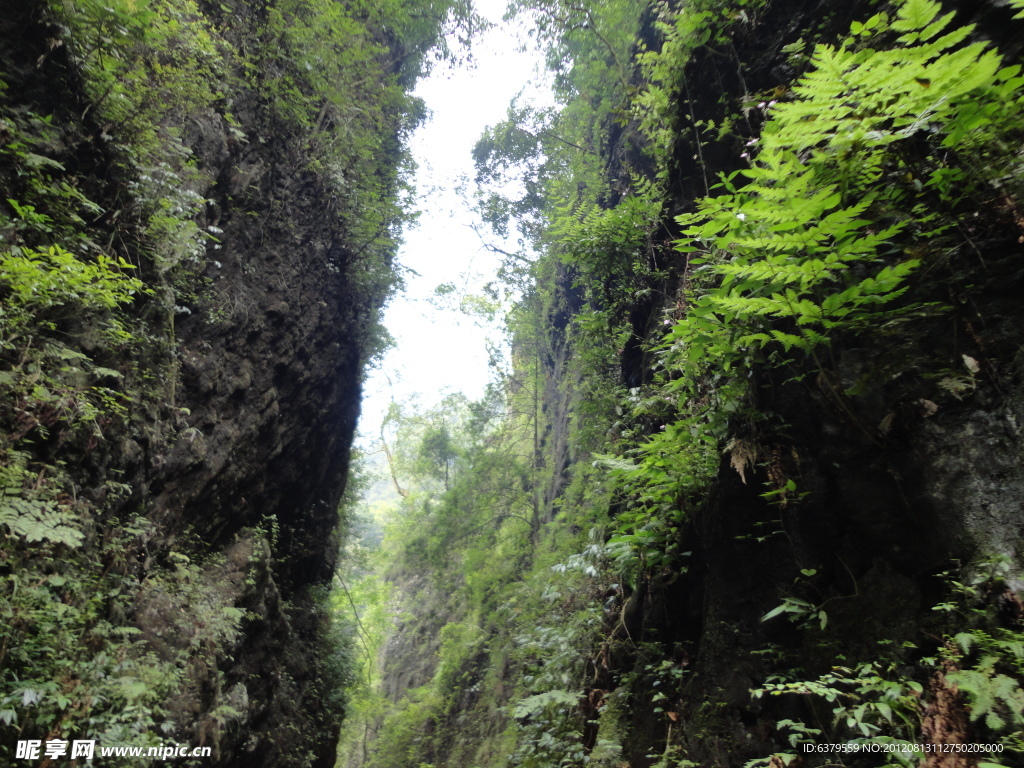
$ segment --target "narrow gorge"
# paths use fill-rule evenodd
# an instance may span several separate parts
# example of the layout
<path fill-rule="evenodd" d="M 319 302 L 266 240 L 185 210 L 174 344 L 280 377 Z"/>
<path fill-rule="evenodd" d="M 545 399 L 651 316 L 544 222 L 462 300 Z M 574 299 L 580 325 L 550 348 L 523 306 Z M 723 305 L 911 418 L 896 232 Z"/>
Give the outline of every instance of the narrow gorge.
<path fill-rule="evenodd" d="M 469 2 L 402 0 L 7 0 L 0 28 L 0 765 L 149 765 L 350 768 L 992 768 L 1024 766 L 1024 302 L 1024 1 L 847 0 L 513 0 L 502 21 L 543 57 L 552 102 L 524 93 L 465 152 L 476 168 L 460 189 L 481 249 L 502 263 L 484 286 L 455 275 L 436 294 L 459 321 L 501 329 L 488 350 L 453 349 L 451 358 L 490 355 L 493 381 L 482 398 L 447 391 L 388 402 L 382 424 L 358 422 L 368 366 L 387 371 L 390 336 L 381 313 L 411 274 L 397 255 L 416 218 L 410 137 L 431 115 L 413 88 L 429 71 L 464 65 L 489 23 Z"/>

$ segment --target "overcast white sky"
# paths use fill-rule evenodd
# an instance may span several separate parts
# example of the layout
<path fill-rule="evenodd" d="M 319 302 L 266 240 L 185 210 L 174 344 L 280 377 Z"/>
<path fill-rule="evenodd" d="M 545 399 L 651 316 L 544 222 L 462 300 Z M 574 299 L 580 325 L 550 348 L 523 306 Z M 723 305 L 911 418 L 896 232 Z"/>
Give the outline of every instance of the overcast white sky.
<path fill-rule="evenodd" d="M 425 407 L 437 401 L 447 391 L 461 391 L 471 398 L 480 397 L 489 379 L 485 342 L 488 332 L 460 313 L 438 309 L 429 302 L 439 284 L 452 283 L 473 293 L 492 277 L 498 265 L 496 258 L 481 247 L 479 238 L 468 226 L 473 221 L 468 203 L 455 192 L 461 178 L 474 175 L 470 151 L 485 127 L 504 120 L 510 100 L 529 83 L 538 83 L 538 54 L 517 52 L 524 36 L 501 20 L 506 0 L 477 0 L 478 10 L 497 25 L 473 45 L 475 68 L 454 70 L 442 66 L 417 86 L 416 94 L 424 99 L 433 116 L 417 132 L 411 144 L 418 167 L 416 182 L 421 213 L 418 225 L 408 230 L 398 260 L 420 276 L 409 276 L 407 291 L 395 297 L 386 312 L 385 323 L 397 344 L 385 358 L 382 370 L 371 371 L 366 383 L 360 432 L 372 441 L 392 395 L 400 401 L 417 394 Z M 394 384 L 393 394 L 386 378 Z"/>

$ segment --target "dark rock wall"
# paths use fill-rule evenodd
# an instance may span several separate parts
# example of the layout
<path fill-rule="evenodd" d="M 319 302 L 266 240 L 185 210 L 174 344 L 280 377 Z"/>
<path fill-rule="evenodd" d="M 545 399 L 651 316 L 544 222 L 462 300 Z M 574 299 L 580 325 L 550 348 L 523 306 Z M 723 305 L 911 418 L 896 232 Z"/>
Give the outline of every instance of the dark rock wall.
<path fill-rule="evenodd" d="M 1024 380 L 1021 245 L 1022 233 L 1008 206 L 994 205 L 976 213 L 967 228 L 977 247 L 932 266 L 915 288 L 917 300 L 943 302 L 948 309 L 929 319 L 905 325 L 897 337 L 837 341 L 829 373 L 796 384 L 785 371 L 761 371 L 756 404 L 775 424 L 750 438 L 759 444 L 758 466 L 743 480 L 725 457 L 712 491 L 683 532 L 680 549 L 692 552 L 686 573 L 653 578 L 643 605 L 642 637 L 676 649 L 673 660 L 685 669 L 673 739 L 700 766 L 735 766 L 789 747 L 773 723 L 787 717 L 812 724 L 830 721 L 831 711 L 772 697 L 754 701 L 749 691 L 798 661 L 810 680 L 842 661 L 851 665 L 879 658 L 879 643 L 921 643 L 921 656 L 936 652 L 941 622 L 932 608 L 949 590 L 940 573 L 987 558 L 1006 556 L 1019 574 L 1024 558 L 1024 440 Z M 753 23 L 735 25 L 730 55 L 698 51 L 687 70 L 696 118 L 722 121 L 722 104 L 735 104 L 744 93 L 763 93 L 797 76 L 779 50 L 799 38 L 826 42 L 878 8 L 872 3 L 768 3 Z M 632 766 L 652 765 L 667 734 L 647 705 L 635 706 L 626 756 Z M 801 589 L 828 613 L 826 628 L 803 633 L 784 618 L 762 623 L 761 617 Z M 704 192 L 704 177 L 690 145 L 681 142 L 672 181 L 676 212 L 687 211 Z M 1007 34 L 1006 7 L 960 3 L 961 19 L 979 23 L 979 33 L 1004 44 L 1007 57 L 1017 56 L 1019 38 Z M 703 146 L 709 179 L 740 169 L 741 137 Z M 980 365 L 974 390 L 959 399 L 936 386 L 935 370 L 965 374 L 964 354 Z M 775 476 L 793 478 L 802 496 L 780 506 L 760 497 Z M 640 378 L 633 361 L 623 359 L 624 378 Z M 630 670 L 637 659 L 628 653 L 614 672 Z M 764 650 L 774 646 L 787 660 L 778 663 Z"/>
<path fill-rule="evenodd" d="M 139 582 L 178 555 L 212 563 L 201 577 L 211 601 L 248 612 L 239 636 L 190 669 L 181 694 L 168 704 L 181 743 L 215 745 L 214 766 L 333 765 L 340 711 L 325 704 L 340 682 L 324 675 L 326 618 L 310 590 L 330 581 L 337 547 L 338 503 L 344 488 L 350 445 L 358 416 L 365 326 L 375 318 L 380 297 L 366 295 L 352 284 L 353 264 L 337 208 L 322 177 L 308 169 L 312 155 L 307 137 L 270 119 L 261 94 L 245 91 L 231 94 L 234 114 L 247 136 L 240 142 L 219 112 L 182 115 L 178 128 L 199 162 L 191 191 L 209 200 L 198 224 L 217 229 L 187 299 L 172 299 L 183 308 L 169 314 L 167 285 L 137 309 L 156 337 L 176 340 L 171 353 L 157 351 L 143 364 L 158 395 L 136 396 L 127 425 L 113 430 L 77 464 L 77 480 L 84 495 L 112 476 L 129 485 L 132 493 L 113 510 L 119 514 L 141 513 L 152 525 L 132 546 Z M 56 157 L 94 198 L 114 211 L 131 179 L 98 136 L 106 127 L 93 124 L 73 57 L 49 44 L 62 33 L 33 0 L 9 0 L 0 14 L 0 42 L 10 107 L 54 116 L 65 142 Z M 191 628 L 184 619 L 197 607 L 142 585 L 131 620 L 157 652 L 189 647 Z M 111 235 L 118 254 L 140 264 L 139 277 L 161 287 L 158 267 Z M 254 19 L 240 13 L 233 22 L 236 34 Z M 225 704 L 236 713 L 218 718 L 214 712 Z"/>
<path fill-rule="evenodd" d="M 349 257 L 340 244 L 342 235 L 322 181 L 304 167 L 310 159 L 299 138 L 273 135 L 273 126 L 262 127 L 246 145 L 230 144 L 221 130 L 208 128 L 195 138 L 214 183 L 199 192 L 209 199 L 205 224 L 221 229 L 222 249 L 209 253 L 204 275 L 212 284 L 212 292 L 195 311 L 176 320 L 182 386 L 175 405 L 188 409 L 187 423 L 201 435 L 182 435 L 150 483 L 157 509 L 173 518 L 189 506 L 205 510 L 195 525 L 206 539 L 223 543 L 241 527 L 275 514 L 283 530 L 285 569 L 281 575 L 298 583 L 325 578 L 331 569 L 323 546 L 331 531 L 358 411 L 361 351 L 354 342 L 360 309 L 369 313 L 344 279 Z M 260 169 L 240 181 L 237 168 Z M 221 313 L 225 319 L 210 324 L 210 313 Z"/>

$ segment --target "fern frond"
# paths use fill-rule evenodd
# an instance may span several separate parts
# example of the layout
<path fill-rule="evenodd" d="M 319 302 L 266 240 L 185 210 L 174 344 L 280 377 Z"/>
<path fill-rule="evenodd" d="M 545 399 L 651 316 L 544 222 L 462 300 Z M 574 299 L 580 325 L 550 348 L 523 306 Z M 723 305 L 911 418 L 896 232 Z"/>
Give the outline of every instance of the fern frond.
<path fill-rule="evenodd" d="M 893 21 L 891 26 L 895 31 L 907 33 L 914 36 L 907 40 L 900 38 L 904 42 L 916 42 L 921 36 L 921 31 L 931 26 L 942 9 L 940 3 L 935 0 L 904 0 L 897 13 L 897 17 Z"/>

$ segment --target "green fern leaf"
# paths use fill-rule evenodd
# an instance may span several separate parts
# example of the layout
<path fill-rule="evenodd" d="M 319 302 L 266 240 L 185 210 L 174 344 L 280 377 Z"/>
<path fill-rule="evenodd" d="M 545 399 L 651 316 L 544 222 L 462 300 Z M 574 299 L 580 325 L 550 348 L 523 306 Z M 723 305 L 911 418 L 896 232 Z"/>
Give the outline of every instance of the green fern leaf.
<path fill-rule="evenodd" d="M 892 23 L 892 27 L 895 31 L 916 33 L 931 25 L 942 9 L 940 3 L 933 0 L 905 0 L 898 10 L 897 17 Z"/>

